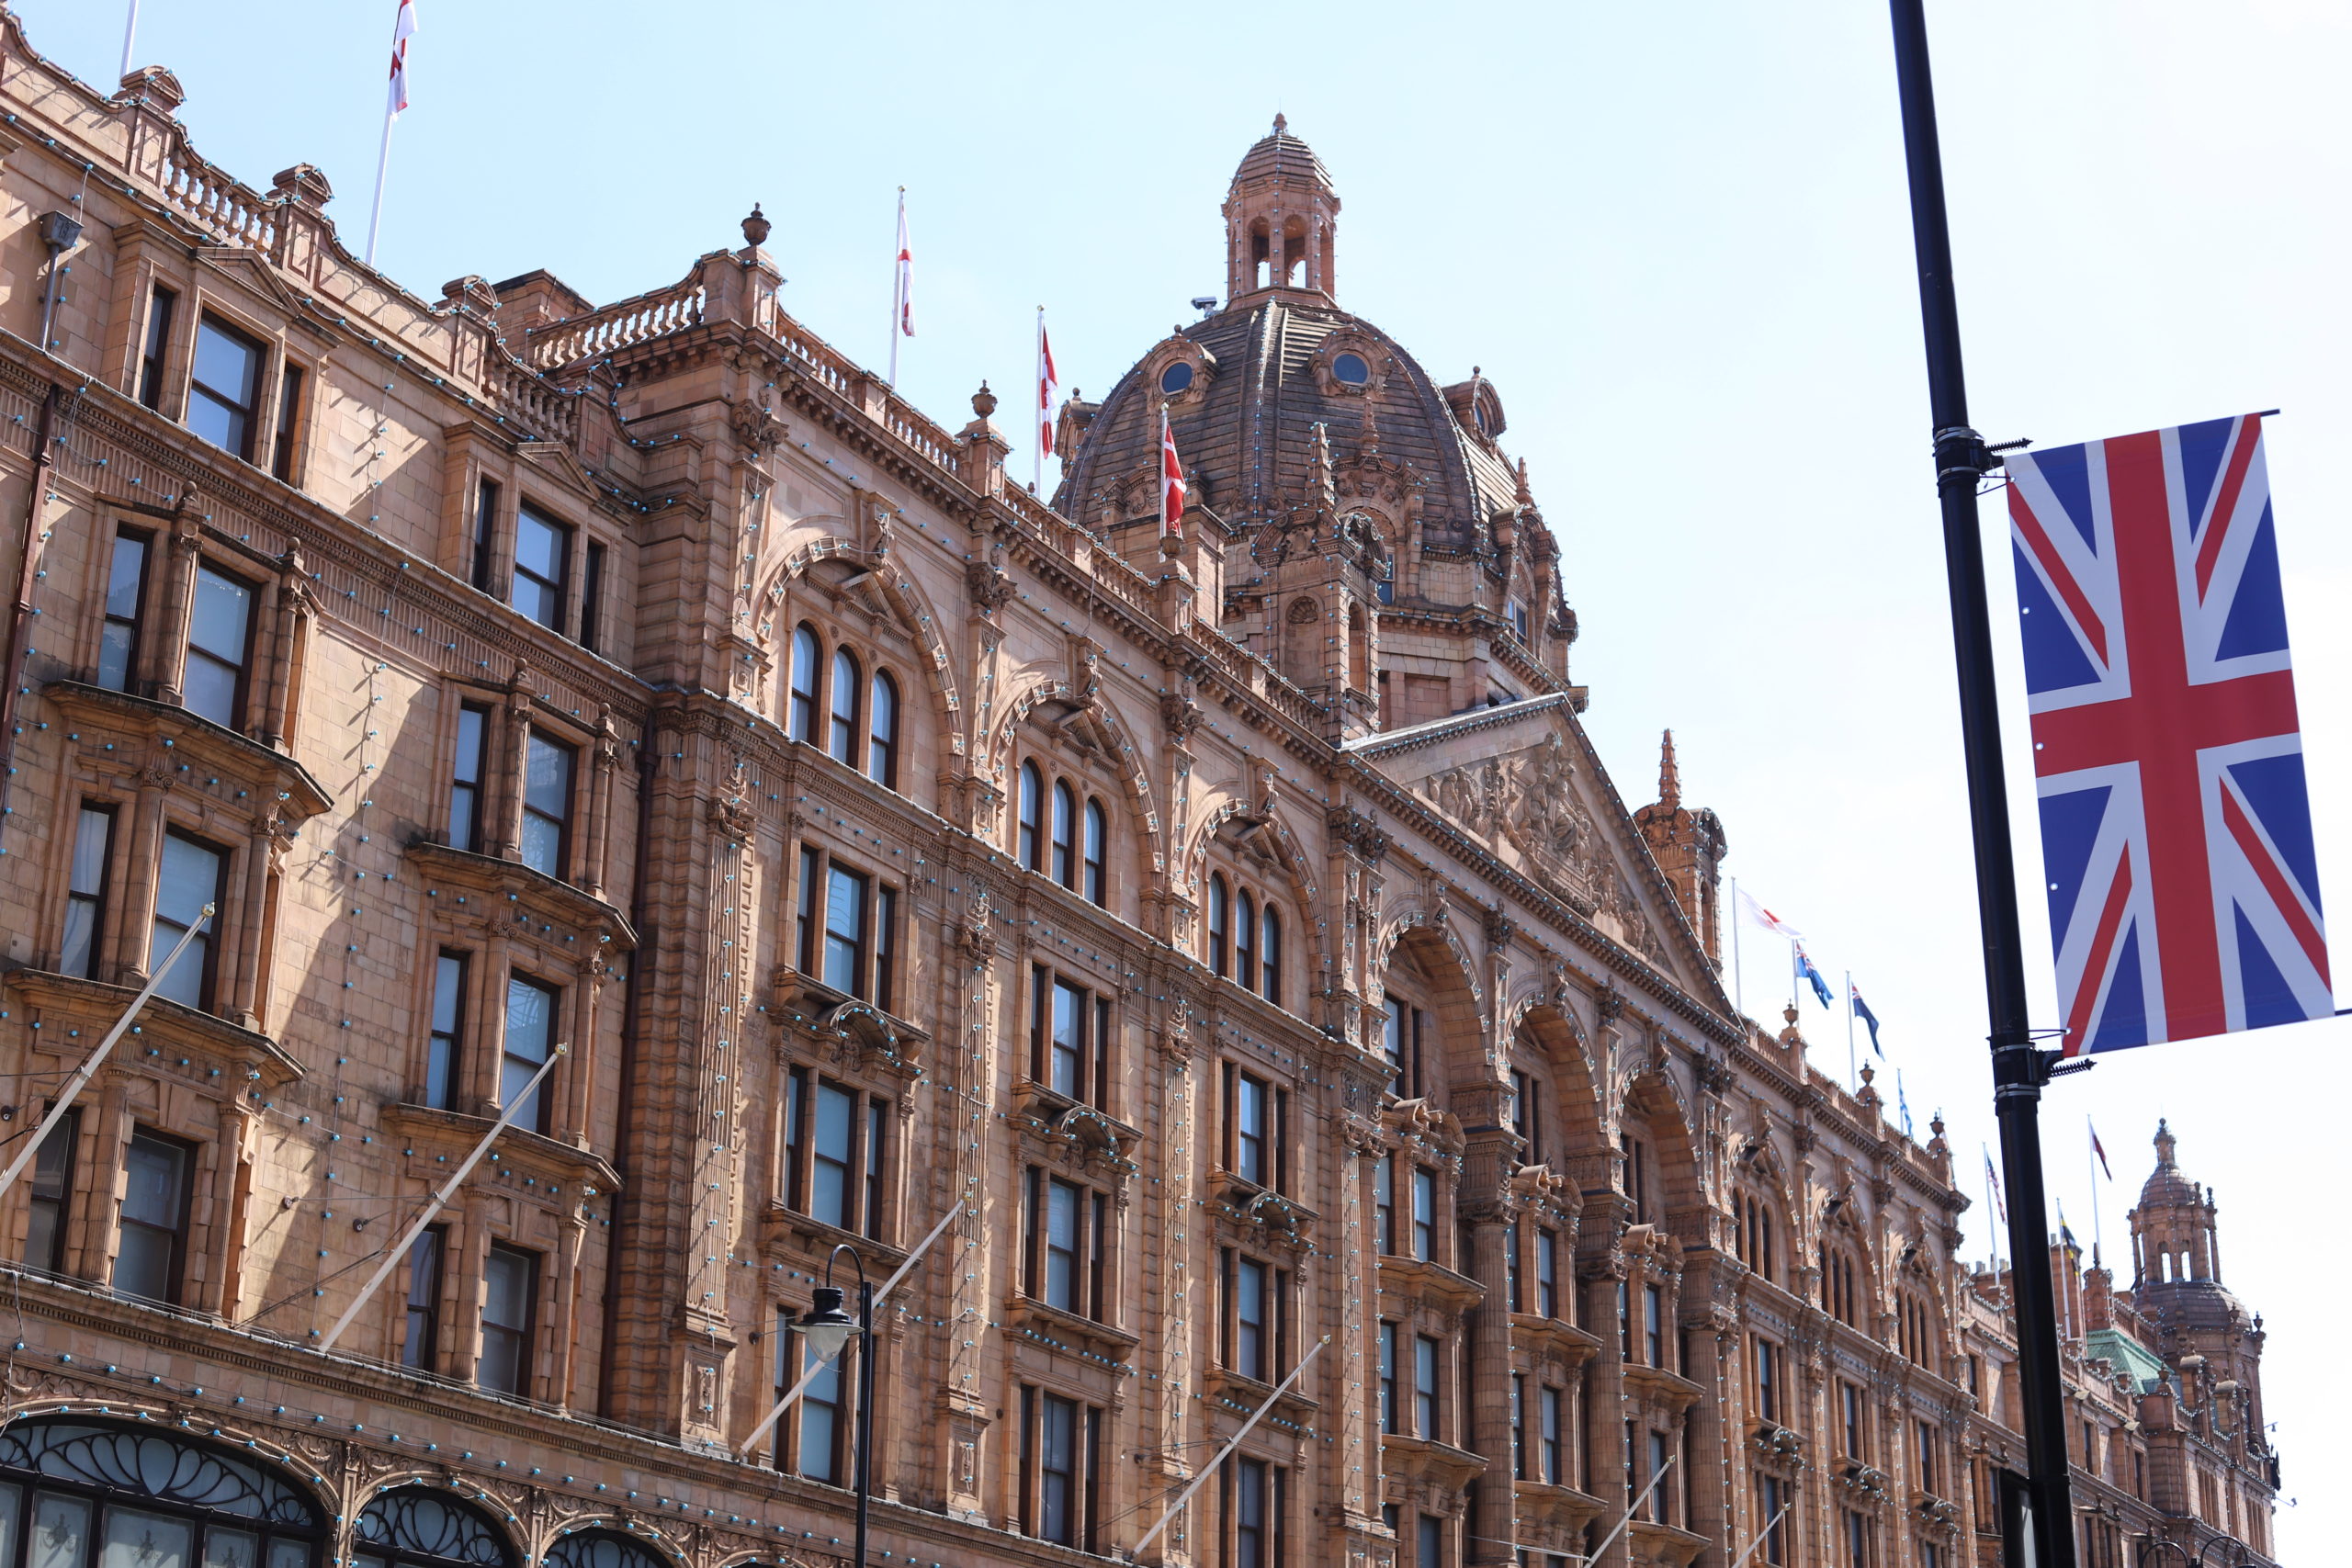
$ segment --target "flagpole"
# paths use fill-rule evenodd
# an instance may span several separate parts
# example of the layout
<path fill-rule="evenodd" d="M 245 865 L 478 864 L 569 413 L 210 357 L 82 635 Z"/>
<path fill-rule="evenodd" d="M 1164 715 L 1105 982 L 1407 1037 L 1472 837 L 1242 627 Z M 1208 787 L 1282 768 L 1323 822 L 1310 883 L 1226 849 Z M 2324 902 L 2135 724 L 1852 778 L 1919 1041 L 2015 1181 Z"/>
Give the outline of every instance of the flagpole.
<path fill-rule="evenodd" d="M 2030 1036 L 1976 491 L 1978 482 L 1998 461 L 1970 426 L 1923 0 L 1890 0 L 1931 407 L 1931 429 L 1951 610 L 1997 1114 L 2009 1189 L 2015 1317 L 2035 1540 L 2005 1543 L 2012 1563 L 2031 1560 L 2040 1568 L 2076 1568 L 2062 1373 L 2050 1256 L 2045 1239 L 2047 1207 L 2038 1128 L 2039 1101 L 2058 1054 L 2036 1048 Z"/>
<path fill-rule="evenodd" d="M 1739 901 L 1736 878 L 1730 878 L 1734 918 L 1732 921 L 1732 943 L 1734 951 L 1734 974 L 1736 1008 L 1745 1021 L 1744 990 L 1741 965 L 1740 927 L 1744 922 L 1744 912 Z"/>
<path fill-rule="evenodd" d="M 139 10 L 139 0 L 130 0 L 123 47 L 121 76 L 127 77 L 132 70 L 134 43 Z"/>
<path fill-rule="evenodd" d="M 388 107 L 379 149 L 379 159 L 371 209 L 368 242 L 364 260 L 370 267 L 374 266 L 389 163 L 389 152 L 396 114 Z"/>
<path fill-rule="evenodd" d="M 1853 1004 L 1854 989 L 1849 971 L 1845 971 L 1845 977 L 1847 984 L 1847 1028 L 1849 1060 L 1849 1087 L 1858 1092 L 1859 1076 L 1854 1030 L 1855 1016 Z"/>
<path fill-rule="evenodd" d="M 2086 1167 L 2090 1180 L 2090 1191 L 2093 1206 L 2094 1246 L 2093 1261 L 2095 1266 L 2099 1263 L 2103 1239 L 2100 1217 L 2100 1199 L 2097 1164 L 2095 1129 L 2086 1111 Z"/>
<path fill-rule="evenodd" d="M 905 308 L 906 265 L 904 255 L 907 248 L 905 241 L 905 187 L 901 185 L 898 189 L 898 227 L 894 255 L 893 312 L 890 326 L 888 384 L 895 390 L 899 367 L 899 351 Z"/>
<path fill-rule="evenodd" d="M 1043 308 L 1040 304 L 1036 313 L 1035 383 L 1037 388 L 1036 428 L 1030 433 L 1033 446 L 1033 494 L 1042 494 L 1042 472 L 1044 447 L 1041 434 L 1048 411 L 1046 407 L 1046 345 Z"/>

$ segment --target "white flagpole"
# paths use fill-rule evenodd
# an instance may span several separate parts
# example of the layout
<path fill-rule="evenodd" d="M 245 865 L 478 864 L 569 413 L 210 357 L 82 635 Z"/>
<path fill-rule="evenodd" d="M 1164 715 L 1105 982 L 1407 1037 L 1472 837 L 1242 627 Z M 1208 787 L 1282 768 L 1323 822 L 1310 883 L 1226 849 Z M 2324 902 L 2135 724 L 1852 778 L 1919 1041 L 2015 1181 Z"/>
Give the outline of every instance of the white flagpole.
<path fill-rule="evenodd" d="M 139 0 L 130 0 L 123 48 L 121 75 L 127 77 L 132 70 L 134 43 L 139 10 Z"/>
<path fill-rule="evenodd" d="M 0 1172 L 0 1194 L 5 1194 L 36 1156 L 42 1144 L 167 976 L 170 971 L 215 912 L 215 904 L 205 903 L 198 919 L 190 925 L 105 1037 L 79 1066 L 54 1100 L 51 1109 L 4 1174 Z"/>
<path fill-rule="evenodd" d="M 1320 1349 L 1330 1341 L 1328 1335 L 1308 1348 L 1298 1363 L 1175 1500 L 1154 1525 L 1126 1554 L 1130 1561 L 1139 1561 L 1146 1547 L 1152 1541 L 1233 1451 L 1277 1400 L 1288 1390 Z"/>
<path fill-rule="evenodd" d="M 1635 1498 L 1617 1525 L 1591 1555 L 1585 1560 L 1589 1562 L 1598 1562 L 1605 1557 L 1610 1548 L 1625 1530 L 1641 1506 L 1660 1483 L 1673 1466 L 1678 1456 L 1668 1455 L 1666 1461 L 1651 1477 L 1649 1483 Z"/>
<path fill-rule="evenodd" d="M 372 203 L 368 243 L 364 261 L 370 267 L 374 266 L 389 162 L 389 152 L 396 114 L 388 107 L 379 149 L 379 161 Z"/>
<path fill-rule="evenodd" d="M 559 1043 L 522 1091 L 512 1097 L 495 1122 L 392 1247 L 364 1286 L 319 1343 L 321 1352 L 331 1349 L 345 1328 L 400 1261 L 406 1258 L 416 1240 L 526 1104 L 531 1104 L 548 1073 L 567 1054 L 568 1046 Z"/>
<path fill-rule="evenodd" d="M 1855 1021 L 1853 1003 L 1854 989 L 1849 970 L 1843 973 L 1847 987 L 1846 1007 L 1849 1065 L 1849 1085 L 1859 1093 L 1859 1076 L 1854 1028 Z"/>
<path fill-rule="evenodd" d="M 1733 915 L 1732 942 L 1734 953 L 1735 1007 L 1745 1020 L 1744 995 L 1741 966 L 1740 928 L 1744 922 L 1744 912 L 1739 901 L 1736 878 L 1729 878 L 1731 886 Z"/>
<path fill-rule="evenodd" d="M 2090 1182 L 2094 1235 L 2093 1265 L 2099 1264 L 2102 1241 L 2099 1210 L 2100 1196 L 2096 1149 L 2091 1140 L 2095 1139 L 2095 1130 L 2086 1112 L 2086 1166 Z"/>
<path fill-rule="evenodd" d="M 801 1378 L 776 1404 L 739 1448 L 739 1453 L 747 1456 L 828 1364 L 821 1362 L 817 1366 L 809 1368 Z M 946 1213 L 930 1233 L 875 1294 L 874 1302 L 877 1306 L 905 1277 L 929 1248 L 965 1209 L 960 1202 Z"/>
<path fill-rule="evenodd" d="M 1046 371 L 1046 359 L 1044 307 L 1039 305 L 1036 314 L 1036 348 L 1035 362 L 1036 408 L 1034 415 L 1036 427 L 1030 432 L 1033 446 L 1033 494 L 1041 493 L 1044 449 L 1042 433 L 1048 411 L 1046 406 L 1047 399 Z"/>
<path fill-rule="evenodd" d="M 1750 1544 L 1733 1563 L 1732 1568 L 1743 1568 L 1755 1552 L 1760 1549 L 1770 1538 L 1771 1532 L 1793 1506 L 1793 1499 L 1781 1506 Z"/>

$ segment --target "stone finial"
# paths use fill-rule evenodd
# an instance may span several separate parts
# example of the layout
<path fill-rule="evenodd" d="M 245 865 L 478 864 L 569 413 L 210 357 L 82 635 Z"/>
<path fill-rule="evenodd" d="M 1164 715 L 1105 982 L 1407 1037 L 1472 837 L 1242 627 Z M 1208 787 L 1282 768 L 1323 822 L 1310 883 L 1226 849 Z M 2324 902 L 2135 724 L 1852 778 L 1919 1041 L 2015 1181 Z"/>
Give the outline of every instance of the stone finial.
<path fill-rule="evenodd" d="M 971 400 L 971 406 L 979 419 L 986 421 L 992 415 L 999 404 L 999 400 L 984 379 L 979 388 Z"/>
<path fill-rule="evenodd" d="M 486 316 L 494 316 L 498 307 L 497 295 L 488 280 L 480 275 L 468 275 L 447 282 L 442 286 L 442 299 L 445 304 L 469 306 Z"/>
<path fill-rule="evenodd" d="M 741 231 L 749 246 L 755 248 L 763 246 L 772 231 L 772 224 L 765 219 L 760 204 L 756 202 L 751 213 L 741 220 Z"/>
<path fill-rule="evenodd" d="M 1515 502 L 1522 508 L 1532 508 L 1534 504 L 1529 479 L 1527 459 L 1523 457 L 1517 462 Z"/>
<path fill-rule="evenodd" d="M 1286 117 L 1279 111 L 1272 119 L 1272 133 L 1278 135 L 1286 131 L 1287 124 Z"/>
<path fill-rule="evenodd" d="M 273 178 L 272 192 L 278 197 L 311 210 L 321 210 L 333 197 L 332 186 L 322 171 L 313 164 L 303 163 L 280 171 Z"/>
<path fill-rule="evenodd" d="M 186 91 L 174 73 L 164 67 L 152 65 L 135 69 L 120 78 L 116 102 L 141 99 L 149 107 L 169 115 L 186 101 Z"/>
<path fill-rule="evenodd" d="M 2171 1169 L 2177 1167 L 2176 1154 L 2177 1139 L 2170 1134 L 2166 1121 L 2161 1117 L 2154 1143 L 2157 1152 L 2160 1169 Z"/>
<path fill-rule="evenodd" d="M 1659 802 L 1669 812 L 1679 809 L 1680 805 L 1679 770 L 1671 728 L 1663 730 L 1659 782 Z"/>

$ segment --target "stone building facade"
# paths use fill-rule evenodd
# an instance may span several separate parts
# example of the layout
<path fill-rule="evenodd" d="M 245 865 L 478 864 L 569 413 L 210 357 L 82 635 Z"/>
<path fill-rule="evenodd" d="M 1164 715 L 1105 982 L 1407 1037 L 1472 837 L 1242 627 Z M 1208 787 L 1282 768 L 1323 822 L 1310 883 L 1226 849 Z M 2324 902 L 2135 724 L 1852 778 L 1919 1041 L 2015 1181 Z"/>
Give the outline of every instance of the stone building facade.
<path fill-rule="evenodd" d="M 841 1562 L 849 1555 L 855 1381 L 810 1359 L 803 1321 L 828 1270 L 894 1277 L 875 1335 L 873 1562 L 933 1568 L 1125 1558 L 1183 1487 L 1207 1482 L 1142 1558 L 1207 1568 L 1791 1563 L 1943 1566 L 1998 1561 L 1997 1470 L 2020 1462 L 2001 1278 L 1962 1264 L 1952 1161 L 1808 1065 L 1803 1037 L 1741 1020 L 1718 983 L 1720 821 L 1683 802 L 1669 739 L 1655 800 L 1629 808 L 1583 734 L 1566 568 L 1484 377 L 1442 383 L 1336 296 L 1340 202 L 1323 165 L 1281 123 L 1243 159 L 1226 208 L 1230 296 L 1062 417 L 1069 472 L 1052 506 L 1011 480 L 989 394 L 951 432 L 787 315 L 763 216 L 668 287 L 598 308 L 545 272 L 413 295 L 344 247 L 307 164 L 254 189 L 196 154 L 159 67 L 101 94 L 43 60 L 0 13 L 0 513 L 17 581 L 0 835 L 2 1122 L 30 1161 L 0 1204 L 0 1267 L 17 1318 L 0 1439 L 0 1568 L 707 1568 Z M 2088 1562 L 2234 1534 L 2263 1562 L 2276 1474 L 2261 1432 L 2258 1326 L 2221 1286 L 2211 1198 L 2179 1174 L 2168 1133 L 2138 1212 L 2133 1289 L 2064 1252 Z M 184 953 L 45 1141 L 25 1142 L 181 939 Z M 1161 408 L 1192 469 L 1182 539 L 1151 521 Z"/>

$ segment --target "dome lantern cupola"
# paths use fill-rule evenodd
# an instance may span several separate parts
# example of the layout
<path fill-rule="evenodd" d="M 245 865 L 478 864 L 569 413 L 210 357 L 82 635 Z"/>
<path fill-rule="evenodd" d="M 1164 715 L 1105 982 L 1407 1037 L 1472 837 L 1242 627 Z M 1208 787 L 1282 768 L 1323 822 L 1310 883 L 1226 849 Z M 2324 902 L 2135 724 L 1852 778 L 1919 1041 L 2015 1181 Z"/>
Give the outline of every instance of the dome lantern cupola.
<path fill-rule="evenodd" d="M 1340 203 L 1327 171 L 1307 143 L 1288 132 L 1286 118 L 1277 114 L 1271 133 L 1251 147 L 1237 168 L 1224 208 L 1227 229 L 1228 260 L 1227 303 L 1269 289 L 1291 289 L 1334 298 L 1334 237 Z"/>

